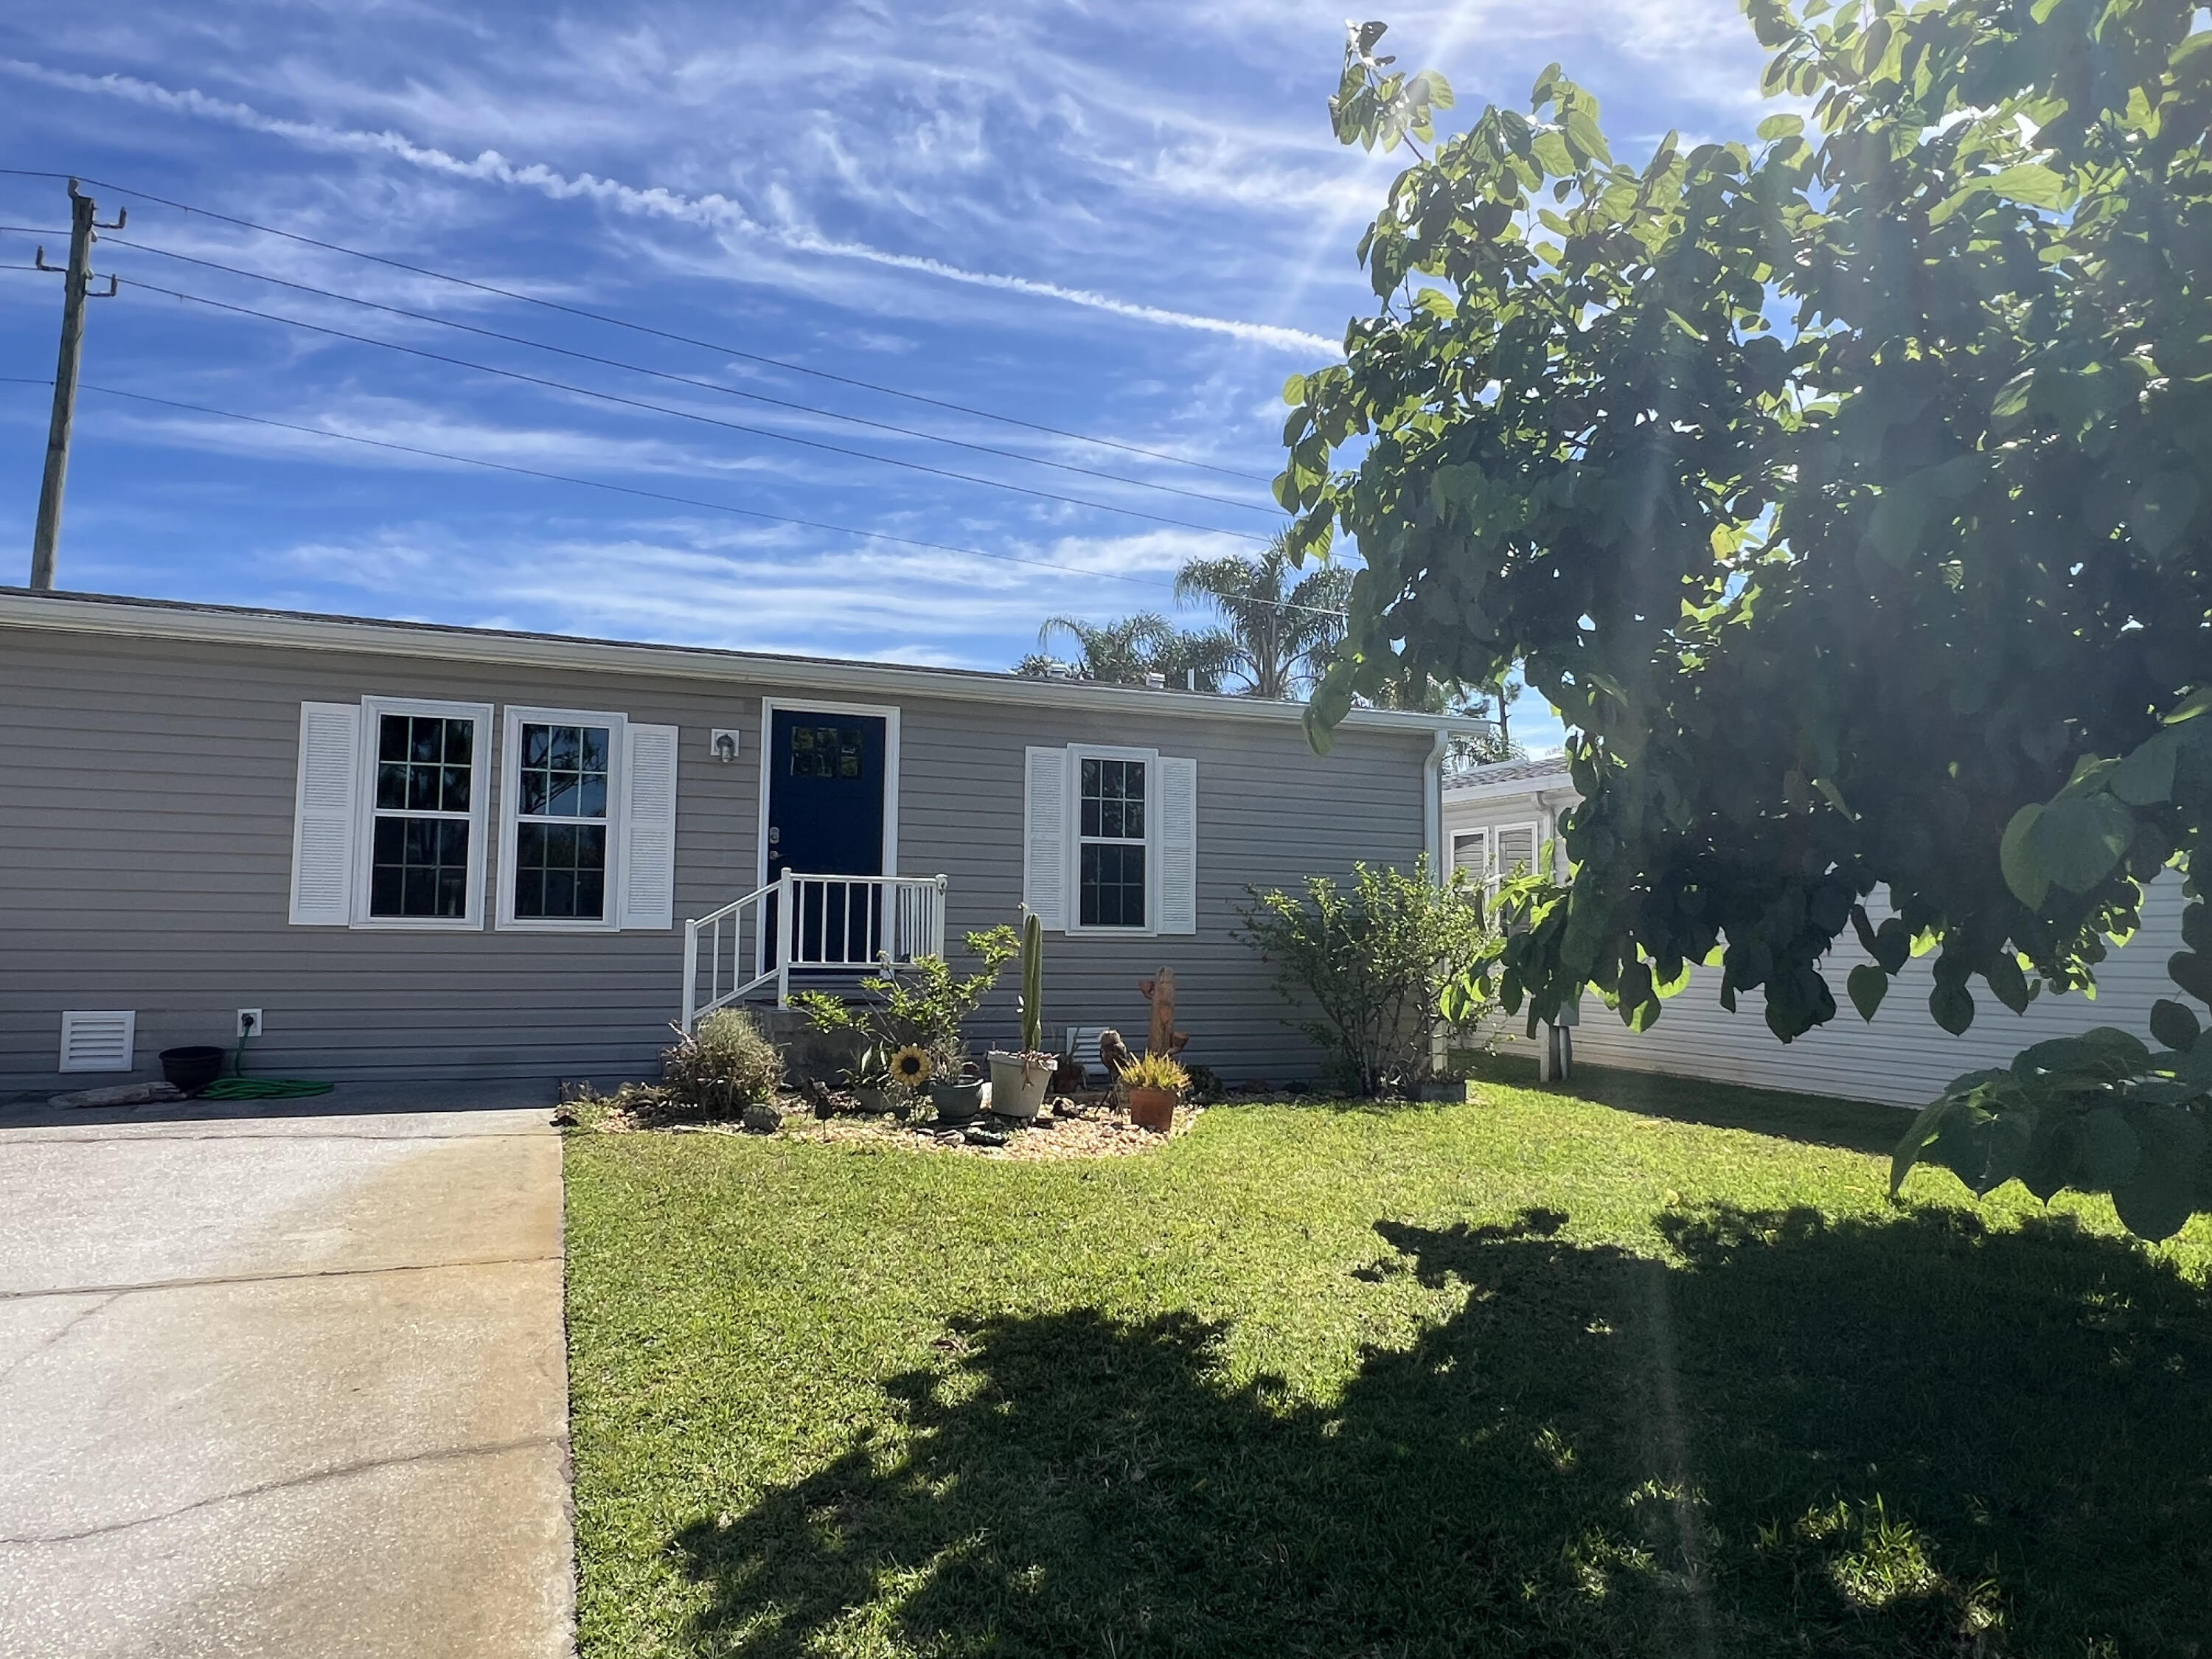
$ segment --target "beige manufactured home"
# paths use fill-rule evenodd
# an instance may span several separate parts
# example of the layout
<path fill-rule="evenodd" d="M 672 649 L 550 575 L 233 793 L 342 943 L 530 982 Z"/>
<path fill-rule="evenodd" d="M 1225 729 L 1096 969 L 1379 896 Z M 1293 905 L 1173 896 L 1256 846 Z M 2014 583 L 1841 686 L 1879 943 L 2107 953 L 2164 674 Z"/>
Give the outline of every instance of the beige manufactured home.
<path fill-rule="evenodd" d="M 1439 759 L 1457 722 L 1402 713 L 1355 713 L 1328 757 L 1311 753 L 1295 705 L 1153 689 L 0 588 L 0 1091 L 21 1094 L 151 1075 L 161 1048 L 234 1042 L 240 1009 L 258 1015 L 251 1067 L 304 1079 L 617 1078 L 648 1074 L 672 1026 L 721 1003 L 770 1003 L 802 983 L 848 983 L 866 962 L 908 959 L 1030 908 L 1046 918 L 1048 1024 L 1145 1024 L 1139 980 L 1172 965 L 1195 1060 L 1231 1078 L 1311 1076 L 1315 1061 L 1236 927 L 1247 892 L 1369 862 L 1407 866 L 1441 848 Z M 981 1041 L 1012 1034 L 1012 994 L 994 1003 Z"/>

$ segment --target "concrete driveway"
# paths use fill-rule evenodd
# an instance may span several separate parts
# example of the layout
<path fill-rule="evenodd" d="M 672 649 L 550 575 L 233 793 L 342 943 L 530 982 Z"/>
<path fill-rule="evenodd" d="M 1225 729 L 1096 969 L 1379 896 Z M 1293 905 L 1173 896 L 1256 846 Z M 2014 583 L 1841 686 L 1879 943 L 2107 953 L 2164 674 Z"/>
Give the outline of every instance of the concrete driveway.
<path fill-rule="evenodd" d="M 0 1109 L 0 1654 L 51 1656 L 561 1656 L 573 1650 L 573 1581 L 562 1295 L 561 1148 L 544 1106 L 529 1109 L 179 1117 Z M 327 1109 L 368 1103 L 340 1091 Z"/>

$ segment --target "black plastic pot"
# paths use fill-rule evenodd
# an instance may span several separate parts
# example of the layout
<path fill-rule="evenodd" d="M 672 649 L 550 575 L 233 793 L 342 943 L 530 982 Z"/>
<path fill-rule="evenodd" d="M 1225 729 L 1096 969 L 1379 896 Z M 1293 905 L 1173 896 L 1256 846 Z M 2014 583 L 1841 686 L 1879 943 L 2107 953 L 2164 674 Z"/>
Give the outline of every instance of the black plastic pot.
<path fill-rule="evenodd" d="M 164 1049 L 158 1055 L 164 1078 L 171 1085 L 186 1094 L 194 1094 L 217 1080 L 223 1071 L 228 1051 L 219 1047 L 196 1045 Z"/>

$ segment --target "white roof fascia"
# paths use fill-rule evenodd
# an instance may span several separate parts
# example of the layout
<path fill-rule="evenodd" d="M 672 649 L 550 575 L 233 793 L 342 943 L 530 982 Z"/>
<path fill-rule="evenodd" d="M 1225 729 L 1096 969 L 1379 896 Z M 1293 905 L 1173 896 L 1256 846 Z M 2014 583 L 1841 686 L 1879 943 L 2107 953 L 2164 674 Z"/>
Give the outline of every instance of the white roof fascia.
<path fill-rule="evenodd" d="M 1448 786 L 1443 795 L 1448 804 L 1468 804 L 1535 795 L 1562 790 L 1571 792 L 1573 787 L 1571 772 L 1564 764 L 1555 771 L 1494 781 Z"/>
<path fill-rule="evenodd" d="M 53 595 L 0 586 L 0 627 L 211 643 L 404 656 L 490 665 L 608 672 L 734 683 L 763 688 L 933 696 L 963 701 L 1082 711 L 1303 723 L 1304 703 L 1021 677 L 991 672 L 628 642 L 101 596 Z M 1485 732 L 1486 720 L 1409 711 L 1353 708 L 1343 720 L 1346 727 L 1415 734 Z"/>

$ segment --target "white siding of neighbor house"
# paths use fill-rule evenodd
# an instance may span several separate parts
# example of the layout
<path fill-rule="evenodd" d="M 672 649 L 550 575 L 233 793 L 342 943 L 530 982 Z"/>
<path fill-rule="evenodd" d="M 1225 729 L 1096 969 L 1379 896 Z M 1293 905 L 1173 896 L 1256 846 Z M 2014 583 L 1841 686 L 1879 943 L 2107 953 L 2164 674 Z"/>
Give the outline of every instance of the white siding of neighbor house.
<path fill-rule="evenodd" d="M 248 1068 L 263 1074 L 360 1079 L 527 1076 L 606 1079 L 651 1075 L 682 994 L 682 919 L 713 909 L 755 885 L 760 755 L 750 741 L 732 764 L 711 758 L 711 728 L 759 731 L 761 688 L 595 667 L 572 672 L 264 645 L 218 645 L 8 627 L 0 638 L 0 1094 L 69 1086 L 57 1068 L 64 1009 L 135 1009 L 137 1076 L 152 1076 L 162 1047 L 232 1041 L 236 1008 L 262 1008 L 268 1034 L 248 1048 Z M 1149 1012 L 1136 983 L 1164 964 L 1176 969 L 1189 1056 L 1234 1078 L 1310 1078 L 1316 1058 L 1288 1028 L 1265 968 L 1231 933 L 1248 885 L 1285 886 L 1364 860 L 1411 867 L 1421 852 L 1426 732 L 1346 728 L 1331 757 L 1313 756 L 1296 722 L 1013 706 L 902 696 L 900 872 L 950 877 L 949 936 L 1015 918 L 1023 884 L 1025 748 L 1074 742 L 1139 744 L 1197 763 L 1197 929 L 1194 937 L 1047 939 L 1046 1023 L 1145 1029 Z M 293 926 L 289 921 L 302 703 L 354 703 L 370 693 L 488 704 L 604 708 L 678 731 L 674 929 L 554 935 L 484 930 L 436 933 Z M 1012 977 L 976 1029 L 977 1048 L 1016 1032 Z"/>
<path fill-rule="evenodd" d="M 1577 1061 L 1771 1089 L 1829 1095 L 1907 1106 L 1924 1105 L 1955 1076 L 2005 1064 L 2027 1044 L 2104 1025 L 2118 1026 L 2146 1039 L 2152 1002 L 2177 994 L 2166 972 L 2166 959 L 2180 947 L 2181 883 L 2170 874 L 2149 887 L 2142 932 L 2100 966 L 2097 997 L 2040 995 L 2016 1017 L 1975 980 L 1976 1018 L 1965 1034 L 1953 1037 L 1935 1024 L 1928 1011 L 1932 957 L 1912 961 L 1895 980 L 1871 1024 L 1860 1018 L 1844 989 L 1849 971 L 1869 959 L 1850 931 L 1838 939 L 1822 967 L 1839 1007 L 1835 1019 L 1784 1045 L 1765 1025 L 1763 1000 L 1756 991 L 1739 995 L 1739 1012 L 1731 1016 L 1717 1002 L 1719 969 L 1694 969 L 1688 988 L 1664 1004 L 1661 1018 L 1643 1035 L 1632 1031 L 1592 993 L 1584 997 L 1572 1041 Z M 1447 791 L 1444 810 L 1447 834 L 1486 823 L 1526 821 L 1535 811 L 1534 792 L 1476 802 Z M 1878 892 L 1867 907 L 1877 923 L 1887 912 Z"/>

